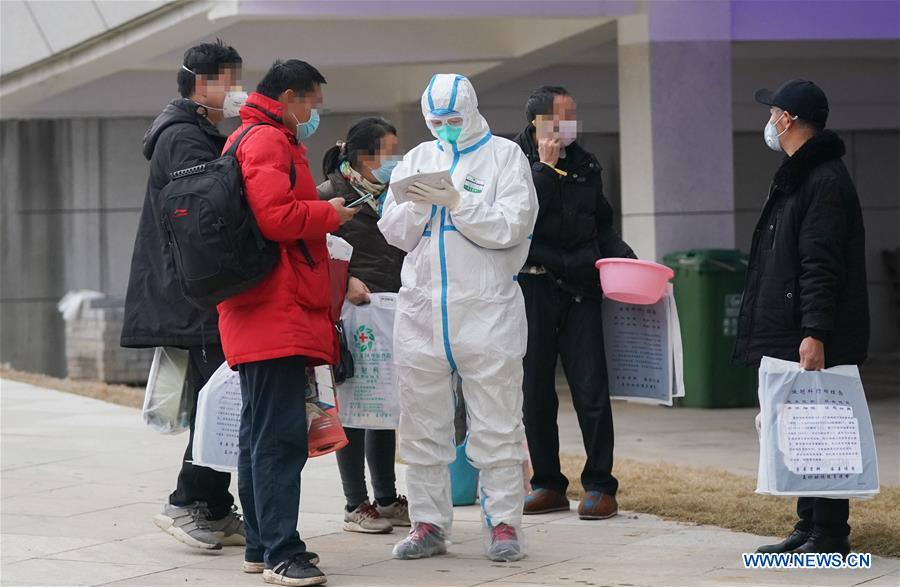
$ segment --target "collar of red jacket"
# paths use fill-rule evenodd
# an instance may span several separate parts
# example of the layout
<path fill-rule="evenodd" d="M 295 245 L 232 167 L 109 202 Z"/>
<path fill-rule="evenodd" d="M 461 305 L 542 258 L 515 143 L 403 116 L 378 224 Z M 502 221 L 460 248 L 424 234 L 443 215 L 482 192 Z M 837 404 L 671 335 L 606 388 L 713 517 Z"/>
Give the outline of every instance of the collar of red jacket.
<path fill-rule="evenodd" d="M 254 92 L 249 95 L 245 104 L 240 110 L 240 116 L 243 123 L 248 124 L 259 123 L 261 122 L 271 124 L 280 130 L 295 143 L 295 134 L 294 130 L 287 127 L 281 122 L 281 118 L 284 113 L 283 105 L 278 101 L 265 96 L 256 92 Z"/>

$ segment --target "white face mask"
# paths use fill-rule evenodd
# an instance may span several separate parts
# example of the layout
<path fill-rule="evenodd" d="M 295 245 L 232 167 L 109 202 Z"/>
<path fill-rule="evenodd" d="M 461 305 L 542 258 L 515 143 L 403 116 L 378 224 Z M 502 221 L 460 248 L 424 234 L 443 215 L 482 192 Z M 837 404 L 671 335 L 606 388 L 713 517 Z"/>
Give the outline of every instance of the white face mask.
<path fill-rule="evenodd" d="M 779 152 L 783 151 L 780 140 L 780 138 L 788 129 L 786 128 L 779 133 L 776 126 L 777 121 L 781 119 L 787 112 L 783 112 L 775 121 L 769 121 L 764 130 L 764 138 L 767 146 L 774 151 Z M 796 116 L 791 119 L 796 120 Z"/>
<path fill-rule="evenodd" d="M 568 146 L 576 140 L 578 131 L 578 124 L 577 120 L 561 120 L 558 124 L 558 133 L 561 143 L 564 147 Z"/>
<path fill-rule="evenodd" d="M 248 93 L 241 91 L 230 91 L 225 93 L 222 108 L 213 107 L 202 103 L 196 100 L 193 101 L 207 110 L 213 110 L 223 112 L 223 118 L 231 118 L 239 116 L 239 109 L 245 104 L 248 97 Z"/>
<path fill-rule="evenodd" d="M 248 98 L 248 94 L 243 91 L 230 91 L 225 94 L 222 111 L 225 118 L 231 118 L 239 116 L 239 111 L 242 106 L 244 106 Z"/>

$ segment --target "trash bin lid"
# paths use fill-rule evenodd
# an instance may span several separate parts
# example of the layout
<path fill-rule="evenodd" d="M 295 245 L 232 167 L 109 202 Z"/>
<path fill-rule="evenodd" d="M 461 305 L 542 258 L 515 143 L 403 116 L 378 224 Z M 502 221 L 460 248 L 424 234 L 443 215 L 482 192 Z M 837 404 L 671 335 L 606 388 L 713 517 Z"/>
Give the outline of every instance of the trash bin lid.
<path fill-rule="evenodd" d="M 663 263 L 674 270 L 689 270 L 707 272 L 726 272 L 745 271 L 748 264 L 748 255 L 739 250 L 729 249 L 696 249 L 687 251 L 669 253 L 663 257 Z"/>

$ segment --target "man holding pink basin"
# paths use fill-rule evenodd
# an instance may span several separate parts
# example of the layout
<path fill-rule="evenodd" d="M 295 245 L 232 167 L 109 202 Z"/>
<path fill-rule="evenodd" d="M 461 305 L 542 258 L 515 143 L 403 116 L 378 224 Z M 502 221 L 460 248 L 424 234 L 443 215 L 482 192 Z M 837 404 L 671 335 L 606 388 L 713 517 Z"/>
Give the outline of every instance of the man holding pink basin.
<path fill-rule="evenodd" d="M 557 360 L 561 360 L 572 394 L 587 457 L 581 478 L 586 493 L 579 507 L 580 518 L 594 520 L 612 517 L 619 511 L 615 497 L 619 483 L 612 474 L 614 436 L 602 332 L 601 311 L 602 294 L 594 262 L 604 258 L 635 258 L 632 249 L 623 241 L 613 226 L 614 211 L 602 192 L 601 167 L 596 157 L 582 148 L 577 141 L 578 124 L 575 101 L 563 87 L 543 86 L 530 95 L 526 105 L 527 128 L 515 139 L 528 157 L 539 200 L 539 211 L 528 259 L 518 279 L 524 295 L 528 322 L 528 337 L 524 368 L 524 421 L 533 470 L 532 491 L 525 499 L 524 514 L 538 514 L 569 510 L 568 481 L 560 469 L 557 417 L 558 403 L 555 384 Z"/>

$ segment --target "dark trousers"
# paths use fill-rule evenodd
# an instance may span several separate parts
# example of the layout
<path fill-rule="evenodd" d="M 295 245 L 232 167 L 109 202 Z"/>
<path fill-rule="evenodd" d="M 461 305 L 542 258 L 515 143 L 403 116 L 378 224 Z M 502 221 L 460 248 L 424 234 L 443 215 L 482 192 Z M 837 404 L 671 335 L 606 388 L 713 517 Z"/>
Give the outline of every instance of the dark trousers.
<path fill-rule="evenodd" d="M 344 428 L 349 444 L 336 453 L 337 459 L 348 510 L 352 510 L 368 499 L 368 495 L 365 474 L 365 463 L 368 463 L 375 498 L 382 506 L 396 501 L 395 468 L 396 435 L 394 430 L 368 430 L 353 428 Z"/>
<path fill-rule="evenodd" d="M 288 357 L 242 364 L 239 368 L 243 404 L 239 437 L 240 450 L 238 468 L 239 493 L 243 510 L 246 536 L 245 561 L 264 561 L 271 567 L 307 550 L 297 531 L 299 511 L 301 472 L 308 458 L 307 432 L 305 398 L 306 380 L 305 361 L 302 356 Z"/>
<path fill-rule="evenodd" d="M 797 503 L 797 514 L 800 519 L 795 526 L 797 530 L 808 532 L 815 532 L 830 537 L 843 537 L 850 535 L 850 528 L 848 524 L 849 512 L 849 499 L 835 499 L 808 497 L 799 497 Z"/>
<path fill-rule="evenodd" d="M 196 466 L 191 463 L 196 416 L 197 396 L 204 385 L 225 360 L 222 347 L 217 345 L 206 345 L 206 360 L 204 360 L 202 347 L 190 348 L 186 387 L 194 394 L 190 423 L 189 441 L 184 456 L 175 491 L 169 497 L 169 503 L 176 506 L 187 506 L 195 502 L 206 502 L 212 520 L 218 520 L 230 513 L 235 498 L 229 492 L 231 475 L 203 467 Z"/>
<path fill-rule="evenodd" d="M 587 459 L 581 477 L 583 488 L 615 495 L 619 482 L 612 476 L 614 436 L 602 332 L 601 300 L 578 298 L 561 290 L 550 276 L 521 274 L 518 279 L 524 294 L 528 324 L 527 352 L 524 361 L 524 422 L 533 471 L 532 486 L 565 493 L 569 481 L 560 471 L 558 423 L 558 403 L 556 377 L 557 358 L 561 359 L 572 397 L 583 439 Z"/>

